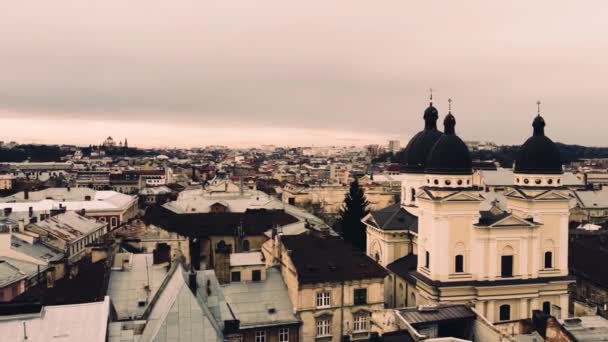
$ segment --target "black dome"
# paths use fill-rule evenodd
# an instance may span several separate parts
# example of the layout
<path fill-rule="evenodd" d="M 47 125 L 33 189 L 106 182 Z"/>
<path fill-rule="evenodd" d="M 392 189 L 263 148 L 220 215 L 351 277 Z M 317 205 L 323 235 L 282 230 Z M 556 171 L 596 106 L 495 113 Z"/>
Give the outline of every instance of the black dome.
<path fill-rule="evenodd" d="M 425 169 L 425 164 L 430 151 L 434 144 L 438 141 L 442 134 L 437 128 L 438 111 L 431 102 L 428 108 L 424 112 L 425 128 L 412 137 L 405 149 L 405 154 L 404 163 L 406 172 L 415 173 L 423 173 Z"/>
<path fill-rule="evenodd" d="M 444 118 L 444 133 L 432 148 L 428 157 L 426 164 L 426 173 L 435 174 L 456 174 L 467 175 L 472 174 L 472 163 L 470 153 L 466 145 L 455 133 L 455 117 L 450 113 Z"/>
<path fill-rule="evenodd" d="M 563 174 L 561 155 L 555 143 L 544 134 L 545 121 L 539 114 L 533 121 L 534 134 L 520 147 L 515 163 L 515 173 L 540 174 Z"/>

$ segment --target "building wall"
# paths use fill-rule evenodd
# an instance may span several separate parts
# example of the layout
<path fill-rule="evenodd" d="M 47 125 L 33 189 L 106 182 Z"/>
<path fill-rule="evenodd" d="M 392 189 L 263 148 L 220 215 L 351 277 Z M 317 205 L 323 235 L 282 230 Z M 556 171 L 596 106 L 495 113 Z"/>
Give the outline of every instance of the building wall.
<path fill-rule="evenodd" d="M 255 338 L 256 336 L 256 332 L 262 331 L 265 332 L 266 342 L 279 342 L 279 331 L 282 329 L 288 329 L 289 337 L 289 342 L 293 341 L 295 342 L 299 341 L 299 324 L 293 324 L 291 325 L 279 326 L 261 329 L 252 329 L 242 330 L 242 342 L 257 342 Z"/>

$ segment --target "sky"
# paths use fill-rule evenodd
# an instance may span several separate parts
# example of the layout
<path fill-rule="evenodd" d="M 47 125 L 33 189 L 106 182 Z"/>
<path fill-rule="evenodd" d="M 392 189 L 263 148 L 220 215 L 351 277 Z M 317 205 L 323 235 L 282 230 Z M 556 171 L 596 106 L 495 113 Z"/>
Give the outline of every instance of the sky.
<path fill-rule="evenodd" d="M 359 145 L 399 139 L 404 146 L 410 137 L 423 127 L 422 117 L 431 87 L 442 119 L 447 111 L 447 98 L 453 98 L 452 111 L 457 120 L 457 132 L 464 140 L 487 140 L 502 144 L 521 144 L 530 134 L 539 99 L 549 137 L 559 142 L 608 147 L 605 133 L 608 75 L 608 1 L 563 1 L 559 0 L 511 1 L 464 0 L 460 1 L 365 1 L 353 0 L 165 1 L 145 0 L 63 1 L 0 1 L 0 123 L 4 128 L 0 140 L 38 143 L 99 144 L 109 135 L 117 139 L 128 138 L 130 147 L 190 147 L 210 145 L 246 146 L 263 144 L 292 145 Z"/>

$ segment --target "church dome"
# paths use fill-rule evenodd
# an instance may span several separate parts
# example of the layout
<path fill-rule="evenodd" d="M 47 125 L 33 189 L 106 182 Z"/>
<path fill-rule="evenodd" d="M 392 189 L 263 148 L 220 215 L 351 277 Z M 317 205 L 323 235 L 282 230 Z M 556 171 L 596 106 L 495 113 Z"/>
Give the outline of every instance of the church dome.
<path fill-rule="evenodd" d="M 413 136 L 407 145 L 406 144 L 404 161 L 405 167 L 405 171 L 411 173 L 424 173 L 426 161 L 430 151 L 434 144 L 438 141 L 442 134 L 437 128 L 438 111 L 431 102 L 428 108 L 424 112 L 425 129 Z"/>
<path fill-rule="evenodd" d="M 515 173 L 532 174 L 563 174 L 561 155 L 555 143 L 544 134 L 545 121 L 539 114 L 533 121 L 533 134 L 520 148 L 515 163 Z"/>
<path fill-rule="evenodd" d="M 469 150 L 465 143 L 455 134 L 455 128 L 456 122 L 455 118 L 450 111 L 444 120 L 444 132 L 432 148 L 428 157 L 426 164 L 426 173 L 433 174 L 449 174 L 468 175 L 472 174 L 472 162 Z"/>

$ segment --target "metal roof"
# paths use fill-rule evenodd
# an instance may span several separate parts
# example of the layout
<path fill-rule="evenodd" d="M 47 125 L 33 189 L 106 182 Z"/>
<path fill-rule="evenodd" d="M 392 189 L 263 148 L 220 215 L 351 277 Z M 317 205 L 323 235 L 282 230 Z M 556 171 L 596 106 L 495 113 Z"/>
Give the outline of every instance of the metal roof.
<path fill-rule="evenodd" d="M 434 309 L 426 311 L 419 309 L 422 307 L 412 308 L 408 308 L 397 310 L 400 316 L 408 323 L 412 325 L 434 323 L 457 320 L 473 319 L 476 318 L 476 314 L 468 307 L 464 305 L 439 305 Z"/>

